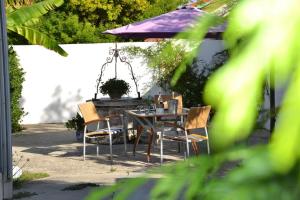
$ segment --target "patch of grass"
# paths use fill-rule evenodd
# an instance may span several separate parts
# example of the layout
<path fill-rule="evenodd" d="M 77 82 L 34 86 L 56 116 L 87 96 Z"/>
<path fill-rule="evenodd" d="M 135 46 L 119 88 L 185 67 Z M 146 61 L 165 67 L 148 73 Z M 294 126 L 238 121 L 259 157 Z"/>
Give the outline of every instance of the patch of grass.
<path fill-rule="evenodd" d="M 114 172 L 117 171 L 117 168 L 111 167 L 110 172 Z"/>
<path fill-rule="evenodd" d="M 30 182 L 30 181 L 43 178 L 48 177 L 49 177 L 49 174 L 45 173 L 35 173 L 27 171 L 24 171 L 21 176 L 13 181 L 13 187 L 16 189 L 20 189 L 24 183 Z"/>
<path fill-rule="evenodd" d="M 19 192 L 13 195 L 13 199 L 19 199 L 29 197 L 36 195 L 37 195 L 37 193 L 25 192 L 27 191 L 23 192 Z"/>
<path fill-rule="evenodd" d="M 83 184 L 78 184 L 69 186 L 62 189 L 62 191 L 66 191 L 70 190 L 74 191 L 72 190 L 81 190 L 87 187 L 98 187 L 100 186 L 94 183 L 81 183 Z"/>

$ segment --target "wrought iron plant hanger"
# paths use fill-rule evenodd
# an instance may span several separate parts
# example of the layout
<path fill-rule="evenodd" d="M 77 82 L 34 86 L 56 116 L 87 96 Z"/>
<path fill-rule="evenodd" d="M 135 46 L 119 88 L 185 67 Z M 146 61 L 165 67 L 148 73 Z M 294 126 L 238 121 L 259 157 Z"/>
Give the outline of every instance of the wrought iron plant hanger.
<path fill-rule="evenodd" d="M 124 55 L 123 57 L 124 53 L 122 49 L 118 49 L 117 44 L 116 42 L 115 44 L 115 48 L 113 49 L 110 48 L 109 50 L 109 54 L 110 56 L 106 58 L 106 62 L 101 66 L 101 70 L 97 80 L 96 83 L 97 83 L 96 88 L 96 92 L 94 96 L 94 99 L 97 99 L 97 96 L 101 82 L 106 67 L 114 61 L 115 67 L 115 77 L 117 80 L 117 67 L 118 59 L 121 63 L 125 63 L 127 66 L 130 72 L 131 76 L 131 78 L 134 82 L 137 94 L 139 99 L 141 98 L 140 96 L 140 92 L 138 91 L 138 87 L 137 80 L 133 72 L 132 66 L 131 65 L 127 58 Z"/>

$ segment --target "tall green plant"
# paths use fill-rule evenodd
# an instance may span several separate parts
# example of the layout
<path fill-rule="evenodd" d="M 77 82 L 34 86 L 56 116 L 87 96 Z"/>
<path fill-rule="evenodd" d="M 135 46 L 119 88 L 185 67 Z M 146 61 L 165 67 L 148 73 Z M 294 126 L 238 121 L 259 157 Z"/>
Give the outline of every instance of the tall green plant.
<path fill-rule="evenodd" d="M 12 132 L 16 132 L 20 131 L 22 128 L 20 124 L 21 119 L 24 115 L 25 113 L 23 108 L 22 108 L 20 100 L 21 100 L 22 89 L 22 85 L 25 79 L 24 76 L 25 72 L 24 71 L 20 66 L 18 58 L 16 53 L 13 49 L 11 46 L 8 53 L 9 57 L 9 65 L 10 85 L 11 105 L 11 112 Z"/>

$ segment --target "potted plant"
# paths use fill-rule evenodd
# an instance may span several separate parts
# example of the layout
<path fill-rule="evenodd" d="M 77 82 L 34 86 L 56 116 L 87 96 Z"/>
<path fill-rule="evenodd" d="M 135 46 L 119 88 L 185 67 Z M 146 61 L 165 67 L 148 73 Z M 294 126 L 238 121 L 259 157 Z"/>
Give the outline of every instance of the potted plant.
<path fill-rule="evenodd" d="M 84 123 L 84 119 L 81 117 L 79 113 L 77 113 L 76 116 L 66 122 L 65 125 L 68 129 L 74 129 L 76 132 L 76 137 L 78 141 L 81 141 L 83 138 Z"/>
<path fill-rule="evenodd" d="M 122 95 L 126 94 L 130 91 L 130 87 L 128 83 L 125 81 L 120 79 L 114 78 L 108 80 L 101 86 L 100 87 L 100 92 L 105 95 L 106 94 L 108 94 L 109 95 L 111 99 L 120 99 Z"/>

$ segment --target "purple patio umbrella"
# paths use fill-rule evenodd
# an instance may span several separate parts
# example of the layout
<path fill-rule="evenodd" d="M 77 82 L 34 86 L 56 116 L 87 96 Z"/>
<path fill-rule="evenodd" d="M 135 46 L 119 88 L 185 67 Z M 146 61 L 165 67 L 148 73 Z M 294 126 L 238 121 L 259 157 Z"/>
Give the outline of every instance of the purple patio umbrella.
<path fill-rule="evenodd" d="M 198 18 L 202 16 L 205 12 L 196 8 L 190 7 L 185 7 L 180 9 L 148 19 L 138 22 L 134 23 L 114 29 L 108 30 L 102 33 L 115 35 L 130 38 L 170 38 L 190 27 L 192 27 Z M 225 25 L 221 25 L 210 29 L 205 37 L 211 37 L 215 38 L 219 36 L 225 29 Z"/>

